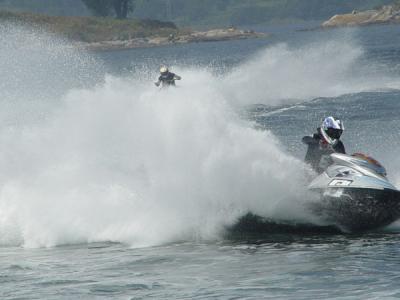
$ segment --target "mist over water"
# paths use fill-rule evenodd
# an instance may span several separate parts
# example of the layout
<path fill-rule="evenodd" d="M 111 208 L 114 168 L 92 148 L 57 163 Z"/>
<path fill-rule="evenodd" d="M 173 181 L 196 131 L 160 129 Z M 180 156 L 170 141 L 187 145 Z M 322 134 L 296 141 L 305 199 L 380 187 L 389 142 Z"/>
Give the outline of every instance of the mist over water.
<path fill-rule="evenodd" d="M 230 101 L 242 104 L 251 104 L 260 103 L 268 105 L 275 105 L 295 103 L 320 97 L 335 97 L 345 94 L 400 87 L 398 78 L 392 78 L 386 75 L 384 69 L 378 70 L 373 61 L 364 61 L 364 50 L 355 42 L 348 39 L 338 38 L 334 40 L 316 42 L 294 48 L 284 44 L 275 45 L 262 50 L 234 70 L 223 79 L 224 87 L 229 93 Z"/>
<path fill-rule="evenodd" d="M 177 89 L 157 90 L 151 83 L 104 74 L 100 63 L 88 54 L 46 34 L 3 26 L 0 30 L 6 46 L 0 50 L 2 67 L 10 76 L 2 72 L 1 90 L 3 104 L 0 137 L 3 147 L 0 156 L 0 245 L 21 245 L 35 247 L 101 241 L 123 242 L 135 246 L 153 245 L 180 240 L 218 239 L 226 226 L 231 225 L 241 216 L 250 211 L 266 217 L 304 221 L 311 220 L 303 205 L 308 170 L 302 162 L 288 154 L 278 139 L 269 131 L 256 130 L 251 122 L 240 118 L 237 108 L 257 103 L 273 105 L 378 88 L 386 88 L 387 81 L 374 78 L 353 78 L 354 67 L 362 55 L 362 49 L 344 43 L 316 44 L 294 50 L 284 45 L 270 46 L 228 74 L 216 76 L 207 70 L 186 66 L 175 69 L 185 79 Z"/>

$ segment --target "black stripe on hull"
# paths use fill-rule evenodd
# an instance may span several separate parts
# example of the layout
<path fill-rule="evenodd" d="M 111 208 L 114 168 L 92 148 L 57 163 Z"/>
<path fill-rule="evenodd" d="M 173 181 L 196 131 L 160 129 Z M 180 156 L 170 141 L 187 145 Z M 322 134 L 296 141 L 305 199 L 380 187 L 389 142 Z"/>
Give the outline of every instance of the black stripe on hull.
<path fill-rule="evenodd" d="M 388 189 L 378 190 L 374 189 L 352 188 L 341 188 L 329 188 L 326 190 L 316 190 L 320 195 L 320 201 L 313 202 L 309 205 L 312 212 L 320 217 L 325 221 L 329 223 L 337 226 L 342 230 L 348 232 L 355 232 L 366 231 L 381 228 L 390 224 L 400 218 L 400 192 Z"/>

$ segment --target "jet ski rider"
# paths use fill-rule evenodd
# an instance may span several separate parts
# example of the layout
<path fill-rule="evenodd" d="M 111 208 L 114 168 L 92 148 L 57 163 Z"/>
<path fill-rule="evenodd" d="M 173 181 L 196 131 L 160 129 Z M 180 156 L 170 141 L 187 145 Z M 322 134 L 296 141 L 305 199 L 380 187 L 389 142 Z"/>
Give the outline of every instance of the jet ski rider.
<path fill-rule="evenodd" d="M 157 87 L 161 85 L 162 87 L 175 86 L 175 80 L 181 80 L 181 77 L 169 71 L 168 67 L 164 66 L 163 65 L 160 69 L 160 75 L 157 82 L 155 82 L 155 84 Z"/>
<path fill-rule="evenodd" d="M 317 128 L 317 133 L 313 134 L 313 136 L 306 136 L 302 138 L 302 142 L 308 146 L 307 152 L 305 158 L 305 162 L 311 165 L 314 170 L 319 173 L 323 172 L 331 163 L 330 154 L 335 153 L 339 153 L 346 154 L 344 145 L 340 139 L 340 138 L 344 130 L 343 122 L 330 116 L 325 118 L 321 126 L 322 127 Z"/>

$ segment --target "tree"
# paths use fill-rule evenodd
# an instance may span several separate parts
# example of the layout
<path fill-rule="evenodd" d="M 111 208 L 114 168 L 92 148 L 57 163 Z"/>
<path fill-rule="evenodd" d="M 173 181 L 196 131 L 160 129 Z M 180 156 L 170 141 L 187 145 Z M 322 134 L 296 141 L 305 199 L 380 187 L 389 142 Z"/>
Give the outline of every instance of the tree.
<path fill-rule="evenodd" d="M 116 15 L 118 19 L 126 19 L 128 14 L 128 12 L 132 12 L 134 9 L 135 1 L 131 0 L 113 0 L 113 4 Z"/>
<path fill-rule="evenodd" d="M 96 16 L 100 16 L 104 17 L 114 15 L 119 19 L 126 19 L 129 12 L 132 12 L 134 9 L 135 0 L 81 0 Z"/>

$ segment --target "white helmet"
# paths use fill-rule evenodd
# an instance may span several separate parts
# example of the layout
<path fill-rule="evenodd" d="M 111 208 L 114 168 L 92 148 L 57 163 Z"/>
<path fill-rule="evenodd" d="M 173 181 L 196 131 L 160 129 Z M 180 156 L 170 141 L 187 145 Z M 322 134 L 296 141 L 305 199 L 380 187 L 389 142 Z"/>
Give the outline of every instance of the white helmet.
<path fill-rule="evenodd" d="M 343 132 L 344 128 L 342 121 L 338 119 L 335 120 L 332 116 L 330 116 L 325 118 L 322 124 L 322 128 L 325 130 L 328 130 L 329 128 L 341 130 L 342 130 Z"/>
<path fill-rule="evenodd" d="M 338 119 L 335 119 L 331 116 L 325 118 L 321 126 L 321 133 L 325 140 L 330 144 L 335 144 L 340 137 L 344 130 L 344 126 L 342 121 Z"/>
<path fill-rule="evenodd" d="M 168 72 L 168 70 L 169 72 L 168 67 L 165 66 L 161 66 L 160 69 L 160 73 L 163 74 Z"/>

